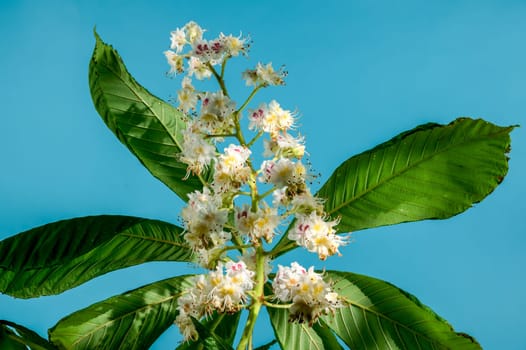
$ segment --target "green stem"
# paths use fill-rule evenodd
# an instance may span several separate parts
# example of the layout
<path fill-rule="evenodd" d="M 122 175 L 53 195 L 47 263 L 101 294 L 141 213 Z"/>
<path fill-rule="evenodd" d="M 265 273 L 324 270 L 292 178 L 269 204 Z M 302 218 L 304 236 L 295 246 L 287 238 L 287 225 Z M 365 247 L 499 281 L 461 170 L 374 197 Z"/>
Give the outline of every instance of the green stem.
<path fill-rule="evenodd" d="M 258 91 L 264 86 L 261 85 L 259 85 L 255 87 L 251 93 L 247 98 L 243 104 L 236 112 L 236 114 L 238 114 L 247 106 Z"/>
<path fill-rule="evenodd" d="M 223 61 L 221 67 L 221 74 L 220 76 L 223 81 L 224 77 L 224 76 L 226 65 L 227 62 L 230 57 L 226 57 Z"/>
<path fill-rule="evenodd" d="M 264 302 L 263 304 L 268 307 L 284 309 L 288 309 L 289 308 L 293 305 L 291 304 L 276 304 L 265 301 Z"/>
<path fill-rule="evenodd" d="M 257 140 L 258 139 L 263 135 L 263 132 L 261 131 L 257 133 L 252 140 L 248 142 L 247 147 L 251 147 Z"/>
<path fill-rule="evenodd" d="M 252 341 L 252 336 L 255 324 L 263 303 L 264 303 L 264 290 L 265 276 L 264 272 L 265 262 L 265 258 L 263 249 L 261 243 L 256 249 L 256 285 L 253 291 L 254 297 L 252 299 L 252 303 L 249 309 L 248 319 L 240 341 L 237 347 L 237 350 L 244 350 L 251 347 Z"/>
<path fill-rule="evenodd" d="M 241 245 L 243 244 L 239 245 L 227 246 L 222 249 L 221 252 L 225 252 L 231 250 L 240 250 L 247 249 L 252 247 L 252 245 L 247 245 L 249 244 Z"/>
<path fill-rule="evenodd" d="M 273 188 L 267 191 L 260 195 L 258 195 L 258 199 L 260 200 L 264 198 L 273 193 L 276 189 L 274 186 Z"/>
<path fill-rule="evenodd" d="M 197 174 L 197 176 L 202 184 L 204 188 L 205 187 L 209 187 L 210 186 L 207 181 L 203 178 L 201 174 Z"/>
<path fill-rule="evenodd" d="M 209 138 L 222 137 L 234 137 L 237 135 L 233 133 L 228 133 L 226 134 L 209 134 L 205 136 L 205 138 Z"/>
<path fill-rule="evenodd" d="M 290 241 L 289 243 L 277 250 L 273 249 L 267 254 L 270 256 L 275 256 L 275 255 L 284 251 L 289 251 L 287 250 L 293 249 L 296 244 L 294 241 Z M 275 246 L 279 245 L 279 241 L 278 244 Z"/>
<path fill-rule="evenodd" d="M 208 62 L 206 64 L 208 68 L 212 73 L 218 82 L 222 91 L 224 95 L 229 97 L 228 91 L 227 91 L 224 80 L 223 80 L 222 76 L 220 76 L 212 65 Z"/>

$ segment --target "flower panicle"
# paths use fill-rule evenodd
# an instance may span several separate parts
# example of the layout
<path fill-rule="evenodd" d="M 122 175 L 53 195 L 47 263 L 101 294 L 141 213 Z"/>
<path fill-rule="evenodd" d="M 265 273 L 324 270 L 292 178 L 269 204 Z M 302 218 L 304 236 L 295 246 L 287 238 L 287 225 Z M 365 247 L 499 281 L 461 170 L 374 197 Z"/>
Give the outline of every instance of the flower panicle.
<path fill-rule="evenodd" d="M 185 240 L 196 256 L 197 263 L 209 272 L 193 277 L 190 287 L 177 299 L 178 315 L 175 321 L 186 341 L 195 340 L 199 336 L 191 318 L 199 320 L 215 313 L 234 313 L 246 308 L 257 317 L 256 305 L 261 305 L 270 299 L 289 304 L 289 321 L 313 325 L 321 316 L 330 314 L 341 305 L 340 298 L 320 273 L 315 272 L 314 267 L 306 269 L 295 261 L 289 267 L 280 265 L 272 283 L 272 295 L 265 295 L 264 286 L 272 272 L 271 256 L 275 253 L 269 247 L 281 233 L 283 227 L 288 226 L 287 237 L 298 245 L 316 254 L 322 261 L 333 255 L 341 255 L 340 248 L 348 243 L 348 237 L 336 234 L 337 219 L 331 219 L 324 211 L 324 200 L 312 194 L 308 185 L 314 176 L 304 162 L 306 152 L 305 137 L 295 133 L 299 113 L 288 110 L 275 100 L 245 110 L 258 90 L 268 86 L 283 85 L 287 73 L 283 67 L 275 71 L 271 63 L 257 63 L 256 67 L 243 72 L 242 77 L 246 84 L 254 89 L 244 103 L 238 104 L 229 94 L 223 77 L 227 59 L 247 54 L 251 42 L 248 37 L 220 34 L 216 39 L 204 39 L 205 30 L 193 21 L 170 33 L 170 49 L 165 52 L 172 74 L 185 74 L 177 95 L 178 108 L 186 115 L 186 129 L 180 142 L 181 152 L 175 157 L 187 167 L 187 177 L 193 174 L 201 179 L 203 187 L 188 194 L 188 202 L 181 212 Z M 198 91 L 191 79 L 202 80 L 213 77 L 219 85 L 218 91 Z M 254 146 L 257 141 L 262 142 L 263 160 L 257 165 L 254 156 Z M 248 142 L 247 133 L 253 134 Z M 241 120 L 245 113 L 248 120 Z"/>

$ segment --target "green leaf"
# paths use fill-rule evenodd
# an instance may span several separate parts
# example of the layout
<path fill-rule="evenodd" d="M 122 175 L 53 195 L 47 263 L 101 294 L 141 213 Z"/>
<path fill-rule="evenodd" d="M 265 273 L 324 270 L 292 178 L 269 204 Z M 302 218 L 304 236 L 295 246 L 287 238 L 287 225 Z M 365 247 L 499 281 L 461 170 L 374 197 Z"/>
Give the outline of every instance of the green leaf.
<path fill-rule="evenodd" d="M 241 312 L 236 313 L 231 315 L 227 314 L 215 314 L 210 318 L 202 323 L 208 330 L 213 329 L 213 335 L 221 338 L 223 343 L 229 346 L 233 344 L 240 318 Z M 200 336 L 199 339 L 194 342 L 184 342 L 177 347 L 177 350 L 188 350 L 207 349 L 206 345 L 205 338 Z M 216 322 L 220 323 L 215 326 Z"/>
<path fill-rule="evenodd" d="M 197 177 L 192 175 L 183 180 L 186 174 L 186 165 L 178 161 L 178 155 L 181 151 L 182 135 L 186 128 L 184 114 L 169 104 L 153 95 L 135 81 L 126 68 L 117 51 L 102 41 L 96 32 L 96 43 L 89 69 L 89 83 L 92 97 L 95 107 L 108 127 L 153 175 L 165 184 L 186 202 L 187 194 L 197 189 L 201 189 L 203 185 Z"/>
<path fill-rule="evenodd" d="M 428 219 L 445 219 L 461 213 L 490 194 L 503 179 L 508 169 L 508 161 L 507 154 L 510 149 L 510 133 L 514 127 L 500 127 L 480 119 L 460 118 L 447 125 L 429 123 L 403 133 L 388 141 L 372 149 L 350 158 L 338 167 L 316 195 L 325 199 L 325 210 L 327 214 L 341 219 L 337 228 L 339 232 L 348 232 L 381 226 Z M 275 249 L 281 254 L 297 245 L 284 236 Z"/>
<path fill-rule="evenodd" d="M 343 350 L 342 346 L 338 342 L 336 337 L 328 325 L 321 319 L 319 319 L 318 322 L 314 323 L 312 327 L 313 329 L 320 337 L 325 348 L 327 349 L 336 350 L 340 349 Z"/>
<path fill-rule="evenodd" d="M 349 302 L 349 306 L 337 309 L 334 316 L 323 316 L 324 320 L 343 341 L 353 350 L 368 349 L 435 349 L 453 349 L 458 350 L 481 349 L 480 345 L 471 337 L 462 333 L 456 333 L 448 323 L 424 305 L 415 297 L 389 283 L 370 277 L 347 272 L 327 271 L 327 278 L 332 279 L 334 289 Z"/>
<path fill-rule="evenodd" d="M 332 349 L 324 346 L 324 341 L 314 329 L 305 324 L 292 323 L 288 322 L 289 314 L 288 309 L 267 307 L 267 309 L 275 335 L 282 349 L 289 350 L 295 350 L 299 349 L 306 350 L 313 350 Z"/>
<path fill-rule="evenodd" d="M 192 320 L 201 340 L 201 344 L 204 344 L 203 349 L 218 350 L 230 350 L 233 348 L 225 342 L 216 334 L 208 329 L 208 327 L 202 324 L 198 321 L 192 317 Z"/>
<path fill-rule="evenodd" d="M 45 339 L 41 337 L 35 332 L 21 325 L 5 320 L 0 320 L 0 349 L 8 350 L 10 349 L 15 350 L 22 349 L 27 350 L 28 346 L 32 350 L 55 350 L 55 347 Z"/>
<path fill-rule="evenodd" d="M 76 312 L 60 320 L 49 332 L 50 340 L 61 349 L 118 349 L 129 350 L 136 349 L 140 350 L 148 348 L 166 329 L 172 325 L 177 313 L 177 299 L 183 291 L 191 287 L 191 276 L 180 276 L 173 278 L 159 281 L 108 299 Z"/>
<path fill-rule="evenodd" d="M 0 292 L 21 298 L 28 298 L 56 294 L 79 285 L 93 278 L 114 270 L 151 261 L 192 261 L 192 251 L 187 246 L 181 234 L 182 229 L 172 224 L 160 221 L 126 216 L 91 216 L 60 221 L 35 228 L 0 241 Z"/>
<path fill-rule="evenodd" d="M 269 350 L 273 345 L 277 343 L 277 340 L 275 339 L 263 345 L 259 346 L 253 350 Z"/>
<path fill-rule="evenodd" d="M 27 350 L 27 348 L 24 341 L 18 337 L 18 335 L 12 330 L 4 325 L 0 325 L 0 349 L 11 350 Z"/>

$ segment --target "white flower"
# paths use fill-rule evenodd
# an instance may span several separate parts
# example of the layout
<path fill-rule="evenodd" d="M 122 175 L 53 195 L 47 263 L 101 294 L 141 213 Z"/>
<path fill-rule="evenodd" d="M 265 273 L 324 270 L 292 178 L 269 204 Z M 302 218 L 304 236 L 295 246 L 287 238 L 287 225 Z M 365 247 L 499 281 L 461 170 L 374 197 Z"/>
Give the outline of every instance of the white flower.
<path fill-rule="evenodd" d="M 251 169 L 246 163 L 251 153 L 249 149 L 243 146 L 230 144 L 218 158 L 215 167 L 213 187 L 218 193 L 223 193 L 238 189 L 247 182 L 251 175 Z"/>
<path fill-rule="evenodd" d="M 254 272 L 248 269 L 243 261 L 235 262 L 230 261 L 225 264 L 219 263 L 215 270 L 209 272 L 209 279 L 211 288 L 207 298 L 207 303 L 219 312 L 226 312 L 230 313 L 237 312 L 247 301 L 247 291 L 252 290 L 254 283 L 253 279 Z"/>
<path fill-rule="evenodd" d="M 180 53 L 182 50 L 185 44 L 187 44 L 186 35 L 184 29 L 177 28 L 176 30 L 171 32 L 171 43 L 170 48 L 176 51 L 176 53 Z"/>
<path fill-rule="evenodd" d="M 271 183 L 280 188 L 287 186 L 303 184 L 305 181 L 306 171 L 301 162 L 294 162 L 287 158 L 281 158 L 276 161 L 272 160 L 267 160 L 262 163 L 260 171 L 261 173 L 259 180 L 264 183 Z"/>
<path fill-rule="evenodd" d="M 277 209 L 270 207 L 263 201 L 263 208 L 258 208 L 257 212 L 252 212 L 248 204 L 243 205 L 241 208 L 236 208 L 236 214 L 235 218 L 236 222 L 236 226 L 241 233 L 249 235 L 249 236 L 253 242 L 259 242 L 259 238 L 264 238 L 269 244 L 275 235 L 275 231 L 280 222 L 280 217 L 277 213 Z"/>
<path fill-rule="evenodd" d="M 272 134 L 278 131 L 285 131 L 289 129 L 293 126 L 294 122 L 294 117 L 290 111 L 284 110 L 280 107 L 279 103 L 274 100 L 269 103 L 268 107 L 268 111 L 264 122 L 263 130 Z"/>
<path fill-rule="evenodd" d="M 224 95 L 222 91 L 219 91 L 214 93 L 206 92 L 202 98 L 201 118 L 207 118 L 206 115 L 212 115 L 215 119 L 227 117 L 235 111 L 235 102 L 228 97 L 229 96 Z"/>
<path fill-rule="evenodd" d="M 278 265 L 278 271 L 272 284 L 274 294 L 279 300 L 283 302 L 287 302 L 291 301 L 296 294 L 299 286 L 304 274 L 306 274 L 306 270 L 300 265 L 296 262 L 292 262 L 290 267 L 285 267 L 281 265 Z"/>
<path fill-rule="evenodd" d="M 185 32 L 186 30 L 186 35 L 187 39 L 190 44 L 194 45 L 195 42 L 202 39 L 204 31 L 196 22 L 192 21 L 189 21 L 184 27 Z"/>
<path fill-rule="evenodd" d="M 272 66 L 272 63 L 268 63 L 267 65 L 263 65 L 259 62 L 256 67 L 256 71 L 258 78 L 268 85 L 283 85 L 283 72 L 276 72 Z"/>
<path fill-rule="evenodd" d="M 249 129 L 254 130 L 260 130 L 271 134 L 273 139 L 278 139 L 278 132 L 287 130 L 293 127 L 295 121 L 295 117 L 290 111 L 282 109 L 278 102 L 274 100 L 267 105 L 261 104 L 257 109 L 249 111 Z M 295 140 L 285 136 L 282 136 L 282 140 L 280 141 L 284 147 L 293 143 L 293 147 L 299 147 L 302 142 L 302 139 Z"/>
<path fill-rule="evenodd" d="M 188 62 L 189 66 L 188 71 L 189 76 L 195 75 L 196 79 L 201 80 L 209 78 L 212 74 L 212 73 L 205 63 L 204 63 L 198 58 L 193 56 L 191 57 L 190 57 Z"/>
<path fill-rule="evenodd" d="M 245 290 L 250 290 L 253 288 L 254 282 L 252 278 L 255 274 L 254 272 L 248 269 L 244 261 L 240 260 L 239 262 L 230 261 L 225 264 L 225 268 L 227 272 L 227 277 L 231 279 L 231 282 L 241 287 Z"/>
<path fill-rule="evenodd" d="M 224 225 L 228 219 L 228 211 L 221 208 L 222 202 L 219 196 L 212 195 L 209 189 L 205 187 L 202 192 L 198 191 L 194 191 L 188 195 L 189 199 L 187 206 L 182 209 L 181 215 L 185 225 L 185 233 L 184 237 L 191 247 L 196 250 L 201 249 L 211 249 L 217 246 L 222 245 L 231 238 L 230 233 L 223 230 Z"/>
<path fill-rule="evenodd" d="M 305 152 L 304 138 L 300 136 L 301 137 L 295 137 L 288 133 L 286 134 L 279 134 L 273 139 L 268 140 L 264 140 L 264 150 L 263 157 L 277 157 L 294 158 L 301 159 Z"/>
<path fill-rule="evenodd" d="M 194 325 L 190 316 L 184 313 L 179 313 L 174 322 L 174 323 L 179 329 L 183 337 L 184 341 L 196 341 L 198 338 L 198 333 Z"/>
<path fill-rule="evenodd" d="M 284 85 L 284 77 L 286 76 L 286 72 L 280 69 L 279 71 L 275 71 L 271 63 L 265 65 L 258 63 L 255 69 L 243 71 L 242 76 L 245 81 L 247 86 L 268 85 Z"/>
<path fill-rule="evenodd" d="M 241 38 L 241 34 L 239 37 L 235 37 L 231 35 L 226 36 L 222 33 L 220 33 L 220 37 L 219 38 L 220 40 L 223 44 L 226 52 L 231 56 L 237 56 L 241 53 L 245 54 L 247 49 L 245 45 L 246 40 L 245 38 Z"/>
<path fill-rule="evenodd" d="M 272 284 L 274 294 L 281 302 L 294 302 L 289 311 L 289 320 L 301 323 L 308 323 L 311 327 L 321 315 L 325 315 L 334 311 L 334 309 L 342 305 L 338 299 L 338 294 L 332 291 L 331 285 L 324 281 L 322 275 L 315 272 L 313 266 L 307 270 L 300 265 L 294 262 L 290 267 L 278 266 L 278 272 Z"/>
<path fill-rule="evenodd" d="M 256 86 L 259 82 L 258 76 L 256 70 L 247 70 L 242 73 L 242 79 L 244 79 L 247 86 Z"/>
<path fill-rule="evenodd" d="M 168 50 L 164 52 L 165 58 L 166 56 L 167 61 L 171 68 L 169 72 L 171 74 L 175 74 L 182 73 L 184 70 L 184 64 L 183 57 L 170 50 Z"/>
<path fill-rule="evenodd" d="M 192 89 L 185 88 L 178 91 L 177 94 L 179 105 L 179 107 L 183 112 L 188 113 L 191 109 L 195 109 L 197 102 L 197 95 L 193 89 Z"/>
<path fill-rule="evenodd" d="M 317 253 L 320 259 L 324 260 L 329 256 L 336 254 L 341 255 L 338 249 L 339 246 L 347 244 L 347 238 L 336 235 L 334 227 L 338 222 L 337 220 L 331 221 L 326 221 L 314 211 L 308 215 L 300 214 L 296 216 L 296 222 L 293 228 L 289 231 L 288 238 L 296 241 L 297 244 L 306 248 L 310 251 Z"/>
<path fill-rule="evenodd" d="M 263 130 L 264 120 L 265 117 L 267 113 L 267 107 L 265 103 L 261 103 L 259 107 L 253 110 L 249 110 L 249 129 L 252 130 Z"/>
<path fill-rule="evenodd" d="M 290 202 L 292 211 L 298 213 L 309 214 L 314 211 L 321 213 L 323 210 L 323 199 L 316 197 L 312 195 L 309 189 L 306 189 L 305 191 L 299 194 L 293 196 Z"/>
<path fill-rule="evenodd" d="M 231 144 L 226 148 L 224 149 L 224 153 L 220 155 L 218 161 L 221 165 L 222 171 L 232 174 L 241 168 L 245 166 L 246 162 L 249 158 L 251 153 L 250 149 L 239 145 Z"/>
<path fill-rule="evenodd" d="M 274 207 L 278 207 L 280 205 L 287 205 L 288 201 L 287 194 L 287 186 L 284 186 L 284 187 L 274 190 L 272 194 L 273 198 L 273 199 L 272 203 Z"/>
<path fill-rule="evenodd" d="M 183 137 L 182 148 L 180 156 L 180 160 L 188 166 L 188 171 L 199 175 L 210 163 L 215 157 L 215 147 L 208 142 L 201 134 L 190 132 L 184 134 Z M 188 128 L 192 128 L 191 124 Z"/>

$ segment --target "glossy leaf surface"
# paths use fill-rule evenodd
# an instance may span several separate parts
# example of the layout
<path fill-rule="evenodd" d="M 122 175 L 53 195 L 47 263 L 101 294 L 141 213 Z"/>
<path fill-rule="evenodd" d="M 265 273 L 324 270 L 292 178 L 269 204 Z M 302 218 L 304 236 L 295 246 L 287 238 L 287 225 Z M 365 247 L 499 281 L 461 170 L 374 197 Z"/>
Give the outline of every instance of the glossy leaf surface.
<path fill-rule="evenodd" d="M 114 270 L 151 261 L 192 261 L 192 253 L 181 236 L 182 229 L 172 224 L 160 221 L 126 216 L 115 216 L 103 215 L 70 219 L 44 225 L 10 237 L 0 242 L 0 292 L 21 298 L 28 298 L 61 293 L 93 278 Z"/>
<path fill-rule="evenodd" d="M 347 307 L 339 308 L 333 316 L 323 316 L 324 320 L 347 345 L 354 350 L 367 349 L 419 349 L 423 350 L 440 349 L 471 350 L 481 349 L 480 345 L 471 337 L 465 334 L 455 332 L 447 322 L 422 303 L 415 297 L 389 283 L 371 277 L 345 272 L 328 271 L 326 278 L 334 283 L 333 288 L 351 304 Z"/>
<path fill-rule="evenodd" d="M 153 175 L 165 184 L 186 202 L 188 193 L 201 188 L 202 184 L 196 176 L 189 176 L 188 180 L 183 180 L 186 174 L 186 165 L 178 161 L 178 156 L 181 151 L 181 143 L 186 127 L 184 114 L 171 105 L 153 95 L 143 87 L 130 75 L 117 51 L 102 41 L 96 33 L 96 44 L 89 68 L 89 81 L 91 94 L 95 107 L 108 127 Z"/>
<path fill-rule="evenodd" d="M 82 310 L 76 312 L 59 321 L 49 332 L 51 342 L 55 344 L 61 349 L 107 349 L 138 350 L 147 349 L 168 327 L 173 326 L 173 322 L 177 314 L 177 299 L 185 289 L 190 287 L 190 276 L 180 276 L 150 284 L 92 305 Z"/>
<path fill-rule="evenodd" d="M 316 195 L 325 199 L 325 212 L 334 218 L 341 218 L 337 228 L 339 232 L 349 232 L 381 226 L 428 219 L 445 219 L 463 212 L 492 192 L 503 179 L 508 169 L 508 161 L 507 154 L 510 149 L 510 133 L 514 127 L 500 127 L 480 119 L 460 118 L 447 125 L 429 123 L 403 133 L 372 149 L 350 158 L 338 167 Z M 295 247 L 295 243 L 284 236 L 276 249 L 282 253 Z"/>

